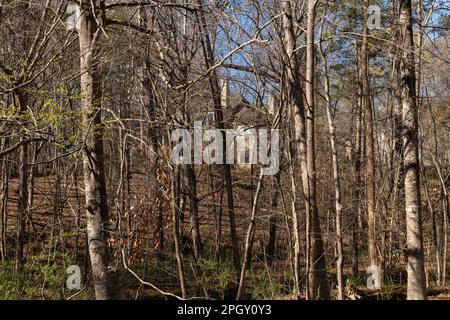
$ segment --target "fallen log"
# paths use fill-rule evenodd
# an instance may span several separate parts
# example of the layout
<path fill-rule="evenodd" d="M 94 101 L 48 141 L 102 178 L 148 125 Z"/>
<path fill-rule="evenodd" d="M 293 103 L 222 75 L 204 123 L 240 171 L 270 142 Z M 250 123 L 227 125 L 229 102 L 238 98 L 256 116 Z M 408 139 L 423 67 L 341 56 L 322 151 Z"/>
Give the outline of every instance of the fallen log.
<path fill-rule="evenodd" d="M 397 286 L 385 286 L 380 289 L 375 290 L 366 288 L 355 288 L 348 290 L 347 297 L 351 300 L 406 300 L 407 292 L 407 287 L 405 286 L 395 285 Z M 437 295 L 450 293 L 450 286 L 434 286 L 426 289 L 427 293 L 427 297 L 437 296 Z"/>

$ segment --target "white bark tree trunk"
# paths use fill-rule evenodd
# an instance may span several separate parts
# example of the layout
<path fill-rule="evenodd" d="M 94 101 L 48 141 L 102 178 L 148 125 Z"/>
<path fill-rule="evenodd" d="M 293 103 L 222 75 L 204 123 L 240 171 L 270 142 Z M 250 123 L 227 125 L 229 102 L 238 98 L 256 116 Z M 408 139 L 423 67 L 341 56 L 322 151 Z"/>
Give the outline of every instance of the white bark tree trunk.
<path fill-rule="evenodd" d="M 299 80 L 299 70 L 297 60 L 297 53 L 293 52 L 296 46 L 292 16 L 291 1 L 283 1 L 283 9 L 285 13 L 283 16 L 283 27 L 285 47 L 287 58 L 287 79 L 290 97 L 293 101 L 294 111 L 295 140 L 301 172 L 303 188 L 303 192 L 305 196 L 306 214 L 305 221 L 307 233 L 306 238 L 306 270 L 309 270 L 309 216 L 309 201 L 307 200 L 309 196 L 308 177 L 306 155 L 306 136 L 305 113 L 300 81 Z M 300 299 L 300 243 L 299 224 L 294 202 L 292 208 L 293 237 L 294 239 L 294 255 L 293 259 L 294 275 L 294 284 L 296 297 Z M 291 175 L 292 190 L 295 190 L 295 182 Z M 308 289 L 307 291 L 307 299 L 308 297 Z"/>
<path fill-rule="evenodd" d="M 420 167 L 418 149 L 419 151 L 418 138 L 418 113 L 417 109 L 414 43 L 412 24 L 412 15 L 411 0 L 402 0 L 400 3 L 400 25 L 402 49 L 401 54 L 401 89 L 403 132 L 404 161 L 405 175 L 405 205 L 406 213 L 407 245 L 406 254 L 408 259 L 407 264 L 408 281 L 407 282 L 407 300 L 426 300 L 423 242 L 421 216 Z"/>
<path fill-rule="evenodd" d="M 326 54 L 325 54 L 320 47 L 323 64 L 324 74 L 323 78 L 325 95 L 327 118 L 328 123 L 330 144 L 331 146 L 332 158 L 333 176 L 335 188 L 335 216 L 336 238 L 337 258 L 336 265 L 338 289 L 338 300 L 344 300 L 343 287 L 343 246 L 341 222 L 342 218 L 342 208 L 341 189 L 339 167 L 338 153 L 336 139 L 336 129 L 334 115 L 331 106 L 330 85 L 328 65 Z"/>
<path fill-rule="evenodd" d="M 99 300 L 108 300 L 113 298 L 112 280 L 110 280 L 111 272 L 109 268 L 109 254 L 106 241 L 106 222 L 108 218 L 108 211 L 104 171 L 104 156 L 102 136 L 101 101 L 101 85 L 97 68 L 93 60 L 97 52 L 96 47 L 98 28 L 97 23 L 92 13 L 91 0 L 82 0 L 81 5 L 80 27 L 79 33 L 81 72 L 81 87 L 84 143 L 83 150 L 83 165 L 86 205 L 87 227 L 89 253 L 96 297 Z"/>
<path fill-rule="evenodd" d="M 363 97 L 362 96 L 366 126 L 366 162 L 367 206 L 368 228 L 369 255 L 370 265 L 374 267 L 378 265 L 377 261 L 376 240 L 375 191 L 375 167 L 374 144 L 374 128 L 373 111 L 371 102 L 370 87 L 370 83 L 368 53 L 368 14 L 369 0 L 365 0 L 365 10 L 363 22 L 363 32 L 361 54 L 362 91 Z"/>

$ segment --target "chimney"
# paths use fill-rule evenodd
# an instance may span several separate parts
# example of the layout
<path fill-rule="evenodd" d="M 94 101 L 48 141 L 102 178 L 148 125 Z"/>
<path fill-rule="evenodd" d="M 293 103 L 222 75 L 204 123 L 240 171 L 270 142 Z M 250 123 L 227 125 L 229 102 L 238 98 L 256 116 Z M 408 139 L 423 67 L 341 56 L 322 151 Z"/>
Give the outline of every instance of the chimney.
<path fill-rule="evenodd" d="M 269 93 L 268 111 L 270 115 L 276 115 L 278 107 L 278 102 L 276 96 L 271 93 Z"/>
<path fill-rule="evenodd" d="M 225 111 L 228 107 L 229 97 L 229 86 L 228 79 L 222 79 L 221 82 L 221 88 L 222 86 L 221 93 L 221 99 L 222 107 Z"/>

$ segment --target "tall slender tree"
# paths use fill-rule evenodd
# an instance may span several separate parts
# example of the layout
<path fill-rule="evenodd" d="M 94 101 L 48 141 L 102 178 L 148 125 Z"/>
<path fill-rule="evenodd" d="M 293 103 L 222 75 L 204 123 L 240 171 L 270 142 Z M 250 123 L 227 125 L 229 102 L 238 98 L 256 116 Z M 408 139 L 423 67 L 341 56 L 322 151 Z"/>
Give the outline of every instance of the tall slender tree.
<path fill-rule="evenodd" d="M 374 142 L 374 126 L 373 111 L 371 99 L 368 50 L 368 26 L 369 0 L 364 0 L 363 27 L 361 54 L 360 62 L 361 66 L 362 98 L 366 128 L 366 183 L 367 187 L 366 194 L 367 206 L 368 228 L 369 256 L 370 266 L 374 267 L 378 265 L 377 260 L 376 239 L 375 186 L 375 165 Z"/>
<path fill-rule="evenodd" d="M 309 294 L 311 298 L 329 299 L 329 292 L 328 283 L 326 279 L 326 265 L 318 207 L 317 202 L 317 183 L 315 139 L 315 47 L 315 28 L 316 8 L 319 0 L 308 0 L 307 6 L 306 61 L 306 82 L 305 86 L 307 106 L 306 121 L 307 162 L 309 193 L 308 197 L 311 221 L 311 247 L 309 281 Z"/>
<path fill-rule="evenodd" d="M 412 22 L 412 13 L 411 0 L 400 0 L 400 17 L 399 21 L 401 36 L 401 67 L 400 80 L 402 111 L 403 145 L 404 153 L 404 164 L 405 176 L 404 180 L 405 190 L 405 199 L 407 242 L 406 254 L 407 258 L 407 271 L 408 275 L 407 288 L 407 300 L 421 300 L 426 299 L 424 261 L 423 242 L 421 214 L 420 172 L 419 153 L 418 126 L 417 94 L 416 89 L 415 55 L 414 36 Z"/>
<path fill-rule="evenodd" d="M 327 117 L 329 132 L 329 137 L 331 149 L 332 166 L 335 194 L 335 218 L 336 240 L 337 258 L 336 265 L 338 288 L 338 300 L 344 300 L 343 285 L 343 245 L 342 222 L 342 216 L 343 206 L 342 201 L 341 178 L 337 145 L 336 132 L 335 116 L 332 109 L 332 104 L 330 90 L 330 85 L 329 68 L 326 54 L 330 47 L 322 48 L 322 40 L 319 45 L 320 47 L 320 54 L 322 59 L 324 76 L 323 77 L 323 84 L 325 95 L 325 100 Z"/>
<path fill-rule="evenodd" d="M 213 102 L 215 117 L 218 129 L 221 130 L 223 143 L 223 169 L 227 198 L 227 208 L 230 226 L 231 242 L 233 261 L 234 266 L 236 270 L 237 278 L 240 279 L 241 262 L 240 253 L 236 231 L 235 212 L 231 167 L 225 160 L 228 146 L 225 137 L 225 122 L 223 113 L 221 91 L 219 85 L 219 80 L 217 72 L 214 67 L 209 73 L 209 79 Z M 212 43 L 204 10 L 203 0 L 196 0 L 196 4 L 200 7 L 198 14 L 201 39 L 206 67 L 209 69 L 213 66 L 214 60 L 213 44 Z"/>
<path fill-rule="evenodd" d="M 102 101 L 101 81 L 97 63 L 98 45 L 100 30 L 94 14 L 97 10 L 96 1 L 82 0 L 80 4 L 79 30 L 81 85 L 83 140 L 83 164 L 88 242 L 88 246 L 96 297 L 99 300 L 108 300 L 114 297 L 113 283 L 111 279 L 110 260 L 106 241 L 108 216 L 107 191 L 105 183 L 102 117 L 101 105 Z"/>
<path fill-rule="evenodd" d="M 300 70 L 298 65 L 299 53 L 295 51 L 296 45 L 293 19 L 293 13 L 291 1 L 284 1 L 282 8 L 284 12 L 283 17 L 283 32 L 285 48 L 285 53 L 287 60 L 287 87 L 290 97 L 293 102 L 293 110 L 295 133 L 295 140 L 302 178 L 303 192 L 305 196 L 307 240 L 306 247 L 309 248 L 309 203 L 308 199 L 309 191 L 306 151 L 306 128 L 305 109 L 300 78 Z M 293 210 L 292 215 L 294 246 L 294 282 L 297 298 L 300 298 L 300 288 L 299 284 L 300 280 L 300 235 L 298 217 L 296 210 Z M 309 259 L 307 252 L 306 259 L 306 269 L 309 270 Z"/>

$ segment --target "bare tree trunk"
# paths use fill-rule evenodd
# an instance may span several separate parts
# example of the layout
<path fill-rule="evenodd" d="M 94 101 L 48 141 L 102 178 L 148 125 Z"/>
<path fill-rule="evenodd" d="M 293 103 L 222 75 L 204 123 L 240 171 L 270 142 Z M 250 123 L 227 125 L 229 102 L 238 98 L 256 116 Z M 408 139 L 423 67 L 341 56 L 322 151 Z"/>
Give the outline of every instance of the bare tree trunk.
<path fill-rule="evenodd" d="M 77 164 L 74 169 L 73 174 L 73 182 L 76 201 L 76 214 L 75 221 L 76 231 L 75 242 L 74 247 L 75 245 L 74 251 L 75 261 L 78 262 L 80 261 L 79 248 L 79 243 L 81 227 L 81 219 L 82 211 L 81 200 L 79 195 L 78 174 L 78 164 Z"/>
<path fill-rule="evenodd" d="M 99 32 L 97 24 L 92 12 L 97 8 L 91 8 L 91 1 L 83 0 L 81 5 L 80 28 L 79 32 L 81 73 L 81 86 L 84 140 L 83 153 L 83 165 L 87 223 L 88 245 L 96 296 L 97 300 L 107 300 L 113 298 L 113 290 L 108 249 L 106 242 L 106 231 L 108 216 L 107 195 L 104 172 L 104 156 L 102 136 L 101 101 L 101 85 L 96 65 L 93 60 L 97 52 L 96 48 Z"/>
<path fill-rule="evenodd" d="M 29 174 L 27 190 L 28 199 L 27 202 L 28 207 L 27 214 L 27 220 L 30 224 L 28 226 L 32 228 L 32 231 L 34 231 L 34 226 L 32 221 L 33 213 L 34 200 L 35 178 L 37 167 L 34 165 L 29 165 Z M 32 146 L 31 159 L 32 163 L 36 163 L 38 160 L 39 154 L 44 144 L 35 143 L 30 145 Z M 32 133 L 32 138 L 34 138 L 34 133 Z"/>
<path fill-rule="evenodd" d="M 24 261 L 25 226 L 27 217 L 28 205 L 28 180 L 29 176 L 28 153 L 28 143 L 23 143 L 19 150 L 19 179 L 18 202 L 18 220 L 16 232 L 15 267 L 15 274 L 18 275 L 23 271 Z M 19 107 L 19 110 L 22 115 L 27 112 L 27 100 L 24 94 L 19 90 L 16 95 Z M 22 141 L 26 138 L 22 135 L 20 138 Z"/>
<path fill-rule="evenodd" d="M 368 14 L 369 0 L 365 0 L 365 10 L 363 24 L 363 30 L 361 54 L 361 64 L 363 101 L 366 129 L 366 179 L 367 188 L 366 192 L 367 202 L 368 231 L 369 253 L 370 266 L 377 266 L 376 235 L 375 198 L 375 168 L 374 145 L 374 127 L 373 112 L 370 93 L 370 84 L 368 60 Z"/>
<path fill-rule="evenodd" d="M 148 43 L 145 48 L 144 54 L 139 71 L 141 79 L 141 96 L 140 100 L 141 108 L 141 112 L 147 116 L 150 123 L 144 131 L 144 123 L 141 123 L 141 135 L 146 135 L 149 141 L 149 146 L 146 146 L 144 153 L 149 164 L 148 181 L 149 188 L 148 193 L 149 199 L 157 199 L 157 201 L 149 203 L 149 213 L 155 220 L 154 226 L 152 226 L 153 236 L 153 247 L 159 260 L 163 259 L 164 235 L 164 218 L 159 197 L 158 182 L 158 155 L 159 151 L 158 136 L 158 131 L 156 127 L 156 116 L 158 104 L 155 95 L 150 74 L 151 70 L 151 61 L 149 55 L 150 46 Z M 145 7 L 140 7 L 138 12 L 139 16 L 139 26 L 144 29 L 148 29 L 148 19 L 147 12 Z"/>
<path fill-rule="evenodd" d="M 418 153 L 418 116 L 416 94 L 416 84 L 413 31 L 412 26 L 412 15 L 411 0 L 402 0 L 400 3 L 400 22 L 402 50 L 401 56 L 402 60 L 401 67 L 401 93 L 403 116 L 403 140 L 404 156 L 405 178 L 405 202 L 407 229 L 407 246 L 406 253 L 408 261 L 407 266 L 408 279 L 407 288 L 407 300 L 426 300 L 424 261 L 422 228 L 421 217 L 420 167 Z"/>
<path fill-rule="evenodd" d="M 326 276 L 326 264 L 323 246 L 322 234 L 316 196 L 317 191 L 316 184 L 316 168 L 315 135 L 315 51 L 314 37 L 315 35 L 315 21 L 317 0 L 308 0 L 307 21 L 307 44 L 306 67 L 306 94 L 307 106 L 306 129 L 307 160 L 308 172 L 309 195 L 308 199 L 311 219 L 311 245 L 310 264 L 311 270 L 309 273 L 309 290 L 310 298 L 329 299 L 329 291 Z"/>
<path fill-rule="evenodd" d="M 356 203 L 354 215 L 352 221 L 352 247 L 353 251 L 352 258 L 352 273 L 356 276 L 359 272 L 359 249 L 362 227 L 362 182 L 361 176 L 362 136 L 362 105 L 361 88 L 359 85 L 358 92 L 358 100 L 356 108 L 355 140 L 355 148 L 353 157 L 354 165 L 355 200 Z"/>
<path fill-rule="evenodd" d="M 441 196 L 443 209 L 442 214 L 442 218 L 443 224 L 442 229 L 444 237 L 443 257 L 442 276 L 442 284 L 445 285 L 446 281 L 447 246 L 448 238 L 447 224 L 450 220 L 449 211 L 449 195 L 447 190 L 446 181 L 443 175 L 435 156 L 432 153 L 433 162 L 440 181 L 441 189 Z"/>
<path fill-rule="evenodd" d="M 0 258 L 3 263 L 7 258 L 7 222 L 8 191 L 8 187 L 9 181 L 8 177 L 9 173 L 6 165 L 6 161 L 2 160 L 0 164 L 0 179 L 1 177 L 0 186 Z M 0 148 L 2 152 L 7 145 L 7 138 L 2 138 L 0 144 Z"/>
<path fill-rule="evenodd" d="M 222 210 L 223 196 L 223 190 L 221 190 L 219 197 L 219 205 L 218 207 L 215 193 L 213 193 L 211 197 L 212 199 L 212 204 L 211 206 L 214 218 L 215 226 L 215 251 L 214 255 L 217 262 L 219 262 L 221 257 L 221 252 L 222 230 L 222 216 L 223 208 Z M 211 190 L 215 190 L 218 186 L 214 178 L 213 173 L 211 166 L 209 166 L 207 170 L 208 170 L 208 175 L 209 185 Z"/>
<path fill-rule="evenodd" d="M 306 151 L 306 128 L 305 111 L 300 80 L 299 79 L 298 54 L 294 51 L 296 47 L 296 43 L 294 33 L 293 18 L 293 14 L 291 6 L 291 1 L 283 1 L 283 9 L 285 13 L 283 16 L 283 29 L 287 60 L 287 75 L 288 89 L 290 93 L 290 97 L 293 101 L 294 110 L 293 111 L 295 131 L 295 140 L 300 166 L 306 210 L 306 248 L 306 270 L 309 270 L 309 257 L 308 259 L 310 230 L 309 223 L 310 219 L 309 200 L 309 190 Z M 299 226 L 294 199 L 292 216 L 294 245 L 294 282 L 296 286 L 296 291 L 297 298 L 300 298 L 299 286 L 300 276 L 300 241 Z M 292 189 L 294 193 L 296 189 L 292 171 L 291 171 Z M 307 292 L 308 299 L 308 289 Z"/>
<path fill-rule="evenodd" d="M 448 244 L 448 234 L 449 232 L 448 227 L 450 219 L 449 212 L 449 201 L 448 194 L 446 199 L 445 199 L 443 204 L 444 208 L 444 218 L 443 216 L 444 222 L 443 230 L 444 236 L 444 240 L 443 247 L 444 245 L 443 254 L 443 263 L 442 268 L 443 270 L 447 270 L 447 264 L 448 248 L 447 250 Z M 441 282 L 445 287 L 446 283 L 446 276 L 447 276 L 446 272 L 442 272 L 442 280 Z"/>
<path fill-rule="evenodd" d="M 421 173 L 423 178 L 425 195 L 427 199 L 428 208 L 429 208 L 431 216 L 432 238 L 432 246 L 434 253 L 436 264 L 436 284 L 440 286 L 442 278 L 441 274 L 440 249 L 440 244 L 438 241 L 438 231 L 436 218 L 436 214 L 434 209 L 432 203 L 429 190 L 428 181 L 423 163 L 423 160 L 420 153 L 419 157 L 420 159 Z"/>
<path fill-rule="evenodd" d="M 266 256 L 268 264 L 271 265 L 273 261 L 275 255 L 276 247 L 277 225 L 278 220 L 277 217 L 278 216 L 277 211 L 279 194 L 279 190 L 277 186 L 280 181 L 280 175 L 278 172 L 275 177 L 272 178 L 271 193 L 271 207 L 269 221 L 269 236 L 266 248 Z"/>
<path fill-rule="evenodd" d="M 198 260 L 201 254 L 201 242 L 199 222 L 198 211 L 197 185 L 197 180 L 195 171 L 192 165 L 185 165 L 183 174 L 185 179 L 185 184 L 186 191 L 189 197 L 189 213 L 190 227 L 192 235 L 192 242 L 194 257 Z"/>
<path fill-rule="evenodd" d="M 270 197 L 270 215 L 268 221 L 269 229 L 268 231 L 269 235 L 267 243 L 265 250 L 265 255 L 266 261 L 269 266 L 272 265 L 274 258 L 276 249 L 277 227 L 278 217 L 277 210 L 279 199 L 279 189 L 277 186 L 279 185 L 281 178 L 281 170 L 279 170 L 274 177 L 271 178 Z M 269 98 L 269 112 L 273 115 L 277 113 L 278 105 L 278 101 L 272 94 Z M 271 121 L 277 121 L 272 116 Z"/>
<path fill-rule="evenodd" d="M 241 262 L 238 241 L 236 231 L 235 213 L 234 202 L 232 179 L 231 169 L 230 165 L 226 163 L 227 146 L 225 135 L 225 126 L 222 105 L 222 100 L 221 91 L 219 87 L 219 81 L 216 69 L 214 69 L 210 72 L 209 79 L 211 91 L 214 104 L 214 109 L 217 127 L 222 133 L 223 149 L 223 170 L 225 182 L 227 198 L 227 208 L 230 226 L 231 243 L 233 259 L 233 263 L 236 270 L 237 277 L 240 277 Z M 198 11 L 202 39 L 201 40 L 203 45 L 206 68 L 210 69 L 214 63 L 214 57 L 213 48 L 208 30 L 207 22 L 203 10 Z M 201 10 L 203 6 L 203 0 L 196 0 Z"/>
<path fill-rule="evenodd" d="M 291 198 L 291 205 L 292 227 L 293 238 L 294 242 L 293 247 L 293 254 L 291 258 L 293 269 L 293 279 L 296 298 L 300 299 L 301 296 L 300 287 L 300 237 L 298 216 L 297 209 L 297 191 L 295 178 L 295 174 L 293 162 L 293 158 L 290 151 L 289 156 L 289 171 L 291 186 L 292 197 Z M 310 242 L 306 241 L 306 245 L 305 252 L 307 252 L 309 247 L 309 243 Z M 307 220 L 306 225 L 307 231 L 309 226 Z M 289 143 L 289 150 L 293 150 L 292 149 Z"/>
<path fill-rule="evenodd" d="M 197 197 L 197 176 L 193 165 L 188 164 L 183 166 L 184 186 L 186 194 L 189 199 L 189 210 L 190 232 L 192 235 L 192 241 L 193 253 L 196 260 L 200 259 L 202 244 L 201 239 L 198 207 L 199 209 L 199 200 Z M 190 66 L 190 61 L 188 60 L 187 53 L 188 48 L 185 42 L 180 54 L 184 60 L 181 67 L 181 77 L 187 84 Z M 189 90 L 186 90 L 183 95 L 183 119 L 186 124 L 191 125 L 191 121 L 190 110 L 188 110 L 188 98 Z M 187 38 L 187 12 L 182 15 L 182 34 Z"/>
<path fill-rule="evenodd" d="M 336 141 L 336 130 L 335 121 L 331 105 L 330 86 L 328 64 L 326 55 L 320 47 L 320 51 L 323 63 L 324 73 L 324 87 L 326 104 L 326 108 L 329 131 L 329 136 L 331 148 L 332 156 L 333 176 L 335 188 L 335 216 L 336 238 L 337 258 L 336 265 L 338 289 L 338 300 L 344 300 L 343 287 L 343 246 L 341 222 L 342 218 L 342 210 L 341 189 L 339 167 L 338 153 Z"/>
<path fill-rule="evenodd" d="M 171 188 L 172 194 L 172 225 L 175 249 L 175 253 L 177 262 L 179 279 L 180 283 L 180 288 L 182 293 L 182 297 L 186 298 L 187 294 L 186 290 L 185 277 L 185 273 L 182 253 L 180 245 L 180 238 L 179 219 L 180 209 L 178 206 L 178 199 L 180 196 L 179 192 L 180 184 L 180 168 L 176 168 L 175 172 L 172 176 Z"/>
<path fill-rule="evenodd" d="M 397 217 L 403 217 L 403 214 L 401 214 L 400 205 L 398 205 L 404 201 L 404 163 L 403 159 L 404 155 L 403 151 L 402 130 L 402 107 L 400 81 L 400 58 L 398 45 L 394 45 L 393 64 L 393 98 L 393 108 L 392 112 L 393 120 L 393 153 L 391 161 L 392 165 L 391 166 L 395 173 L 392 178 L 393 180 L 393 187 L 395 191 L 394 196 L 392 199 L 392 209 Z M 393 19 L 398 19 L 398 1 L 396 0 L 392 2 Z M 400 40 L 398 33 L 394 33 L 393 40 L 397 44 Z M 403 238 L 398 244 L 398 248 L 403 247 Z M 404 220 L 399 218 L 397 223 L 400 223 Z"/>
<path fill-rule="evenodd" d="M 244 255 L 242 264 L 240 277 L 238 291 L 237 296 L 237 300 L 241 300 L 245 298 L 245 277 L 247 268 L 250 266 L 251 260 L 251 253 L 254 237 L 256 225 L 256 215 L 259 198 L 262 184 L 264 177 L 262 173 L 262 168 L 259 178 L 255 195 L 253 200 L 252 211 L 250 222 L 247 232 L 245 244 Z"/>

